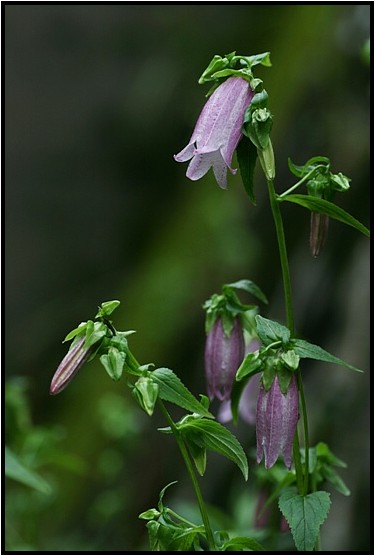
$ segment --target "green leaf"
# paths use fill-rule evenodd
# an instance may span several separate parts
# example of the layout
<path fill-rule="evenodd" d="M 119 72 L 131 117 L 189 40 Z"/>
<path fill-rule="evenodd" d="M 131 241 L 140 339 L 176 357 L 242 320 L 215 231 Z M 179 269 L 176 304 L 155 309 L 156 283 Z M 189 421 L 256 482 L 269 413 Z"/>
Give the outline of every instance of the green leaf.
<path fill-rule="evenodd" d="M 167 368 L 160 368 L 150 373 L 150 376 L 155 383 L 159 385 L 159 395 L 161 399 L 173 403 L 186 410 L 206 417 L 213 418 L 213 416 L 193 395 L 173 372 L 173 371 Z"/>
<path fill-rule="evenodd" d="M 223 551 L 242 551 L 246 550 L 255 551 L 265 551 L 265 549 L 257 540 L 253 538 L 243 537 L 235 537 L 225 542 L 221 549 Z"/>
<path fill-rule="evenodd" d="M 320 472 L 322 475 L 337 491 L 346 496 L 348 496 L 351 494 L 349 489 L 345 483 L 335 470 L 331 466 L 327 464 L 321 464 Z"/>
<path fill-rule="evenodd" d="M 51 492 L 51 488 L 47 481 L 34 471 L 28 469 L 8 447 L 5 447 L 5 474 L 6 476 L 33 488 L 45 494 L 49 494 Z"/>
<path fill-rule="evenodd" d="M 327 444 L 323 442 L 319 442 L 316 446 L 317 458 L 322 459 L 328 463 L 339 467 L 346 468 L 347 464 L 342 460 L 336 457 L 333 453 L 329 448 Z"/>
<path fill-rule="evenodd" d="M 330 507 L 330 496 L 328 492 L 322 491 L 318 491 L 305 496 L 298 495 L 288 489 L 280 495 L 279 502 L 279 506 L 280 510 L 286 519 L 290 527 L 296 547 L 298 551 L 313 551 L 317 540 L 320 528 L 327 517 Z"/>
<path fill-rule="evenodd" d="M 120 305 L 120 301 L 116 300 L 111 300 L 113 301 L 104 302 L 101 304 L 95 318 L 103 318 L 107 317 Z"/>
<path fill-rule="evenodd" d="M 124 366 L 126 355 L 124 352 L 120 352 L 116 347 L 110 347 L 107 354 L 100 355 L 100 361 L 103 366 L 112 380 L 117 381 L 121 378 Z"/>
<path fill-rule="evenodd" d="M 255 315 L 255 319 L 257 327 L 257 332 L 262 344 L 266 346 L 277 341 L 281 341 L 284 345 L 288 343 L 290 338 L 290 332 L 288 328 L 275 321 L 270 320 L 263 317 L 259 315 Z"/>
<path fill-rule="evenodd" d="M 346 224 L 356 229 L 363 234 L 368 237 L 371 235 L 369 229 L 348 213 L 333 203 L 324 199 L 307 195 L 292 194 L 282 197 L 278 197 L 277 200 L 281 202 L 286 201 L 292 202 L 308 209 L 313 212 L 317 212 L 323 214 L 325 214 L 330 217 Z"/>
<path fill-rule="evenodd" d="M 238 289 L 245 291 L 254 296 L 265 304 L 269 304 L 267 298 L 260 288 L 256 284 L 250 280 L 243 279 L 236 282 L 224 285 L 223 290 L 227 287 Z"/>
<path fill-rule="evenodd" d="M 253 143 L 247 137 L 243 136 L 238 145 L 236 150 L 238 162 L 242 180 L 245 190 L 249 197 L 253 205 L 256 205 L 256 200 L 254 192 L 254 174 L 257 157 L 257 149 Z"/>
<path fill-rule="evenodd" d="M 234 435 L 222 425 L 215 421 L 199 418 L 192 417 L 177 424 L 178 429 L 189 438 L 189 435 L 195 443 L 200 446 L 219 453 L 223 455 L 238 465 L 246 480 L 248 476 L 248 466 L 247 459 L 242 447 Z"/>
<path fill-rule="evenodd" d="M 363 371 L 355 367 L 332 355 L 319 346 L 310 343 L 304 340 L 300 339 L 292 339 L 292 345 L 293 349 L 297 355 L 301 358 L 306 358 L 323 361 L 336 364 L 347 368 L 354 371 L 363 373 Z"/>
<path fill-rule="evenodd" d="M 206 448 L 201 446 L 200 446 L 191 439 L 187 437 L 186 439 L 189 450 L 191 455 L 193 459 L 198 472 L 202 477 L 206 471 L 207 455 Z"/>

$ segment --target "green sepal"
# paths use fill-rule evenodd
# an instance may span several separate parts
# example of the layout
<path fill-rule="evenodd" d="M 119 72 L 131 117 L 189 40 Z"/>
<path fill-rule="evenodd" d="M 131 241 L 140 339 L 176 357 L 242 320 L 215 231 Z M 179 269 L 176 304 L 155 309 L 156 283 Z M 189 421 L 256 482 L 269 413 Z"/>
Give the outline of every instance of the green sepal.
<path fill-rule="evenodd" d="M 254 174 L 257 157 L 257 149 L 253 143 L 245 136 L 243 136 L 236 149 L 237 157 L 242 180 L 245 190 L 249 197 L 253 205 L 256 205 L 256 200 L 254 192 Z"/>
<path fill-rule="evenodd" d="M 265 367 L 263 371 L 261 379 L 264 387 L 265 391 L 268 391 L 271 387 L 276 375 L 276 367 L 277 359 L 273 357 L 268 357 L 266 361 Z"/>
<path fill-rule="evenodd" d="M 236 376 L 236 381 L 240 381 L 246 377 L 250 378 L 252 376 L 260 372 L 263 362 L 259 355 L 259 351 L 255 351 L 247 354 L 241 364 L 237 371 Z"/>
<path fill-rule="evenodd" d="M 151 377 L 141 376 L 134 385 L 132 392 L 133 395 L 141 407 L 150 417 L 153 413 L 156 402 L 158 398 L 159 390 L 159 386 L 153 381 Z"/>
<path fill-rule="evenodd" d="M 120 351 L 115 347 L 109 347 L 108 352 L 100 356 L 100 361 L 103 366 L 112 380 L 117 381 L 121 378 L 122 375 L 126 357 L 125 353 Z"/>
<path fill-rule="evenodd" d="M 267 180 L 273 180 L 275 177 L 275 161 L 273 149 L 271 140 L 269 139 L 267 144 L 264 149 L 258 149 L 258 155 L 261 166 Z"/>
<path fill-rule="evenodd" d="M 286 490 L 281 495 L 279 499 L 279 509 L 286 519 L 290 527 L 297 551 L 313 551 L 318 537 L 320 528 L 326 519 L 328 515 L 331 503 L 329 493 L 324 491 L 319 491 L 303 496 L 296 494 L 291 490 Z"/>
<path fill-rule="evenodd" d="M 290 370 L 284 365 L 279 365 L 277 371 L 278 380 L 281 392 L 285 395 L 286 395 L 287 391 L 288 391 L 291 380 L 293 376 L 293 372 Z"/>
<path fill-rule="evenodd" d="M 288 351 L 281 353 L 281 359 L 289 369 L 294 371 L 298 369 L 299 365 L 300 358 L 298 354 L 296 354 L 294 350 L 288 350 Z"/>
<path fill-rule="evenodd" d="M 363 234 L 368 237 L 370 236 L 370 232 L 368 228 L 348 213 L 333 203 L 324 199 L 309 195 L 291 194 L 290 195 L 280 196 L 276 198 L 280 202 L 288 201 L 299 205 L 313 212 L 317 212 L 328 216 L 352 227 L 356 229 Z"/>
<path fill-rule="evenodd" d="M 330 162 L 329 158 L 322 156 L 316 156 L 309 159 L 303 166 L 299 166 L 293 163 L 289 157 L 288 160 L 288 166 L 290 171 L 296 176 L 300 178 L 304 177 L 306 175 L 313 170 L 318 166 L 320 167 L 322 166 L 326 168 L 317 168 L 317 169 L 325 170 L 328 174 L 330 166 Z"/>

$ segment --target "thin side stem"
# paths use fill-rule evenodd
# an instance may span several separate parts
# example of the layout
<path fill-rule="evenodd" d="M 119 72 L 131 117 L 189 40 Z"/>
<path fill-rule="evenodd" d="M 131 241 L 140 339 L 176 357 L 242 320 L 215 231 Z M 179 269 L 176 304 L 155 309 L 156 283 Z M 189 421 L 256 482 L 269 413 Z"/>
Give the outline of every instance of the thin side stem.
<path fill-rule="evenodd" d="M 297 189 L 300 185 L 309 179 L 315 173 L 317 169 L 324 167 L 323 165 L 318 165 L 295 184 L 287 190 L 281 194 L 280 193 L 279 197 L 283 197 L 289 194 L 293 191 Z"/>
<path fill-rule="evenodd" d="M 281 211 L 272 180 L 267 180 L 271 208 L 275 224 L 280 256 L 283 280 L 285 304 L 287 324 L 293 338 L 295 333 L 294 314 L 293 309 L 291 284 L 288 259 Z M 305 471 L 303 476 L 299 444 L 298 432 L 296 431 L 293 448 L 294 461 L 296 470 L 298 491 L 305 496 L 308 492 L 309 466 L 309 446 L 308 423 L 306 405 L 304 395 L 303 384 L 300 370 L 297 370 L 297 376 L 298 388 L 300 393 L 301 407 L 303 419 L 305 453 Z"/>
<path fill-rule="evenodd" d="M 192 482 L 199 507 L 210 551 L 216 551 L 217 549 L 214 538 L 205 504 L 203 498 L 197 478 L 191 459 L 186 446 L 178 431 L 163 402 L 159 398 L 158 402 L 159 406 L 171 429 L 174 435 L 180 450 Z"/>

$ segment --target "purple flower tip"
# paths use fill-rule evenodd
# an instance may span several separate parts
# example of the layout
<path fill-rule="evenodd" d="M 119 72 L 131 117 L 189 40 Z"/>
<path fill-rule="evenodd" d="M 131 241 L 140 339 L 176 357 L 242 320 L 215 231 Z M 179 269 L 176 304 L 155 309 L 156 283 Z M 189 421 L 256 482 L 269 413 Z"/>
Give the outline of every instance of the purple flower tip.
<path fill-rule="evenodd" d="M 223 326 L 222 321 L 219 317 L 207 336 L 205 350 L 205 366 L 207 387 L 208 395 L 211 400 L 216 396 L 220 401 L 229 400 L 234 379 L 237 371 L 244 357 L 245 347 L 243 333 L 239 319 L 235 318 L 233 326 L 229 336 L 226 335 Z"/>
<path fill-rule="evenodd" d="M 84 348 L 85 339 L 85 335 L 70 349 L 61 362 L 56 371 L 52 379 L 50 387 L 50 394 L 55 395 L 64 390 L 74 377 L 78 371 L 86 361 L 90 355 L 92 350 L 92 346 L 88 348 Z"/>
<path fill-rule="evenodd" d="M 188 145 L 174 157 L 176 161 L 181 162 L 191 160 L 186 173 L 187 177 L 194 181 L 204 176 L 212 166 L 218 186 L 227 189 L 227 167 L 233 174 L 237 171 L 231 167 L 232 157 L 242 135 L 242 128 L 245 112 L 251 101 L 254 94 L 246 80 L 235 76 L 227 79 L 212 93 L 202 110 Z"/>
<path fill-rule="evenodd" d="M 292 446 L 299 416 L 299 398 L 297 385 L 295 375 L 293 376 L 286 394 L 284 395 L 281 391 L 277 375 L 276 374 L 270 389 L 266 391 L 261 383 L 257 406 L 256 425 L 257 447 L 257 463 L 260 464 L 264 453 L 265 461 L 265 467 L 268 469 L 274 465 L 279 455 L 282 455 L 286 466 L 290 469 L 292 464 Z"/>

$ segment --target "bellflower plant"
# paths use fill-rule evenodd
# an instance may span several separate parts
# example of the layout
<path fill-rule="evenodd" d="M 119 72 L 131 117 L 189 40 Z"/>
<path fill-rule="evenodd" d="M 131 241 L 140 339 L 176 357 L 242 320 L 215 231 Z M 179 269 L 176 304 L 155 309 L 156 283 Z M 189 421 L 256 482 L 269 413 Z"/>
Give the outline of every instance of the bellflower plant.
<path fill-rule="evenodd" d="M 157 368 L 151 363 L 140 364 L 128 345 L 127 336 L 134 331 L 117 331 L 110 317 L 120 302 L 115 300 L 102 303 L 94 319 L 82 323 L 64 338 L 72 341 L 71 348 L 58 367 L 51 384 L 51 394 L 57 394 L 67 386 L 83 364 L 97 356 L 109 377 L 118 382 L 125 373 L 124 386 L 130 388 L 134 402 L 150 417 L 159 409 L 167 426 L 157 430 L 176 441 L 195 495 L 201 523 L 193 523 L 169 508 L 164 501 L 168 485 L 161 490 L 157 505 L 138 516 L 146 521 L 151 550 L 168 552 L 211 551 L 235 552 L 275 550 L 274 540 L 280 533 L 280 519 L 276 530 L 271 530 L 273 520 L 258 521 L 264 530 L 261 536 L 244 536 L 242 531 L 213 530 L 210 515 L 203 497 L 200 480 L 210 469 L 207 453 L 213 451 L 235 463 L 247 481 L 249 469 L 247 455 L 233 433 L 221 423 L 232 417 L 235 425 L 239 414 L 249 423 L 256 421 L 256 444 L 250 452 L 260 465 L 251 470 L 272 490 L 267 501 L 262 500 L 262 512 L 277 501 L 279 510 L 287 522 L 297 551 L 320 550 L 320 528 L 330 511 L 330 495 L 324 488 L 329 484 L 344 495 L 351 493 L 333 467 L 346 466 L 323 441 L 310 447 L 308 415 L 303 384 L 304 359 L 312 359 L 342 366 L 352 371 L 363 372 L 296 334 L 291 280 L 281 207 L 285 201 L 301 206 L 311 213 L 310 247 L 315 258 L 320 251 L 327 233 L 328 219 L 334 218 L 368 236 L 370 231 L 352 216 L 333 203 L 334 194 L 349 190 L 349 179 L 341 173 L 332 174 L 328 157 L 315 156 L 299 167 L 289 160 L 289 169 L 299 179 L 284 192 L 275 193 L 276 164 L 270 136 L 273 118 L 268 105 L 269 99 L 262 80 L 254 75 L 255 68 L 271 66 L 269 52 L 245 57 L 232 52 L 224 56 L 215 55 L 199 80 L 199 84 L 211 83 L 211 88 L 188 145 L 174 157 L 179 162 L 190 161 L 187 171 L 187 178 L 198 181 L 212 166 L 217 183 L 224 190 L 227 186 L 227 169 L 233 174 L 232 160 L 235 150 L 244 188 L 252 204 L 256 204 L 253 178 L 257 160 L 265 178 L 279 253 L 285 305 L 285 324 L 263 317 L 258 306 L 242 302 L 239 295 L 253 296 L 263 304 L 267 304 L 267 297 L 253 281 L 244 279 L 222 285 L 221 293 L 212 295 L 203 305 L 206 315 L 205 375 L 208 395 L 195 396 L 171 369 L 164 367 Z M 170 414 L 168 404 L 172 404 L 187 412 L 176 422 Z M 214 397 L 223 403 L 217 420 L 209 408 Z M 307 190 L 303 195 L 295 192 L 304 184 Z M 258 395 L 255 414 L 255 396 L 256 391 Z M 270 272 L 276 271 L 273 263 Z"/>
<path fill-rule="evenodd" d="M 187 177 L 192 180 L 197 180 L 204 176 L 212 166 L 218 186 L 227 189 L 227 168 L 233 174 L 237 171 L 231 167 L 233 154 L 242 136 L 242 127 L 245 113 L 254 95 L 249 83 L 244 78 L 233 76 L 223 82 L 210 96 L 199 117 L 192 135 L 188 144 L 182 151 L 175 156 L 175 161 L 182 162 L 191 160 L 186 173 Z"/>

